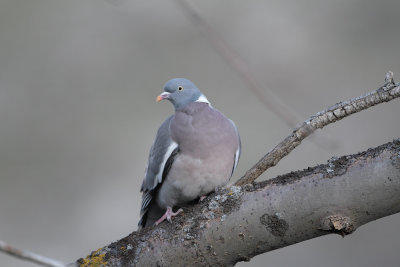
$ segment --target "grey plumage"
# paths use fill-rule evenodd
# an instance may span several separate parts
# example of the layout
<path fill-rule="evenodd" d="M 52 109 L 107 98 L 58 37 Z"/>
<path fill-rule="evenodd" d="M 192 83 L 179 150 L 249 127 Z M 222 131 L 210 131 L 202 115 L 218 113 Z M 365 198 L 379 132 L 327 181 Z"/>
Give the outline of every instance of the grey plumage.
<path fill-rule="evenodd" d="M 211 106 L 206 98 L 193 83 L 185 79 L 178 78 L 168 81 L 164 88 L 164 92 L 156 100 L 169 99 L 175 107 L 175 114 L 166 119 L 159 129 L 149 154 L 148 165 L 141 189 L 143 193 L 139 228 L 152 225 L 166 212 L 162 218 L 169 219 L 176 214 L 172 213 L 172 207 L 180 207 L 197 198 L 213 191 L 215 187 L 225 185 L 230 178 L 237 164 L 240 154 L 240 140 L 236 126 L 233 122 Z"/>

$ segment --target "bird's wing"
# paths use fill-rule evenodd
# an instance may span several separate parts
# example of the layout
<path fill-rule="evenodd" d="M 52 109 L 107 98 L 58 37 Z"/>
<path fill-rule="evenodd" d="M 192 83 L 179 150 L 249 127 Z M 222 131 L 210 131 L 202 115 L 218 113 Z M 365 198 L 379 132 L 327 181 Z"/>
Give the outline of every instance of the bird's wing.
<path fill-rule="evenodd" d="M 237 166 L 241 153 L 241 141 L 240 136 L 238 132 L 238 130 L 234 122 L 230 119 L 229 120 L 232 124 L 235 130 L 238 140 L 238 146 L 235 153 L 234 158 L 234 163 L 232 171 L 232 175 Z"/>
<path fill-rule="evenodd" d="M 178 151 L 178 144 L 171 139 L 169 130 L 171 119 L 172 121 L 173 116 L 166 119 L 157 131 L 156 137 L 150 150 L 150 153 L 148 159 L 148 163 L 141 189 L 142 195 L 141 213 L 141 218 L 139 225 L 143 224 L 143 217 L 148 210 L 157 190 L 165 178 L 169 170 Z"/>

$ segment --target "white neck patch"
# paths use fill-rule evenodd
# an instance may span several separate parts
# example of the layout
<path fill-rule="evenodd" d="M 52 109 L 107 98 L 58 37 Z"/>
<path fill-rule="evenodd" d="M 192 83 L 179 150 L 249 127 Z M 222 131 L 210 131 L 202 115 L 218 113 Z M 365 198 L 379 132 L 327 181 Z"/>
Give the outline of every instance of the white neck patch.
<path fill-rule="evenodd" d="M 210 103 L 206 97 L 205 98 L 204 94 L 200 95 L 200 97 L 194 102 L 201 102 L 206 103 L 210 105 Z"/>

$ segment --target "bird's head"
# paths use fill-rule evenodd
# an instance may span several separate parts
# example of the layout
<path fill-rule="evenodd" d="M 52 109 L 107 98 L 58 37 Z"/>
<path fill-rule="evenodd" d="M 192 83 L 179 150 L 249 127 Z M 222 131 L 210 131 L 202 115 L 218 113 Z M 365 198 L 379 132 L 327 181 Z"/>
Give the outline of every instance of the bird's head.
<path fill-rule="evenodd" d="M 201 93 L 199 89 L 189 80 L 182 78 L 175 78 L 170 80 L 165 84 L 164 88 L 164 92 L 158 96 L 156 100 L 158 102 L 164 99 L 168 99 L 174 106 L 176 110 L 182 108 L 187 105 L 193 102 L 204 102 L 209 103 L 205 96 Z"/>

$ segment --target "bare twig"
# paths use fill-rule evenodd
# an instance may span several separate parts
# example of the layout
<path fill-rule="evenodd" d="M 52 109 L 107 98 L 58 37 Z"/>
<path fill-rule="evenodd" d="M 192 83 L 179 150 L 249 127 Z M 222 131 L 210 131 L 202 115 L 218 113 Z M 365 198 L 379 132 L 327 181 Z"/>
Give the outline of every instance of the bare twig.
<path fill-rule="evenodd" d="M 270 90 L 266 90 L 265 86 L 260 85 L 260 84 L 256 78 L 249 69 L 248 65 L 242 57 L 226 42 L 220 36 L 202 17 L 197 11 L 188 4 L 186 0 L 176 0 L 178 4 L 182 9 L 189 20 L 194 26 L 198 27 L 208 41 L 212 44 L 215 49 L 230 66 L 239 74 L 241 78 L 247 85 L 249 89 L 253 92 L 263 105 L 280 118 L 290 127 L 295 127 L 296 123 L 301 119 L 290 107 L 286 105 Z M 337 146 L 337 142 L 333 141 L 332 138 L 324 137 L 315 138 L 310 140 L 319 147 L 325 149 L 329 148 L 330 149 Z"/>
<path fill-rule="evenodd" d="M 386 75 L 385 84 L 378 89 L 365 95 L 346 101 L 338 103 L 323 111 L 319 112 L 315 115 L 304 121 L 302 125 L 297 128 L 287 137 L 273 149 L 267 153 L 264 157 L 241 177 L 234 185 L 240 185 L 249 184 L 253 182 L 264 172 L 269 168 L 275 166 L 280 160 L 291 152 L 295 148 L 308 136 L 318 129 L 358 112 L 380 103 L 387 102 L 400 96 L 400 84 L 395 84 L 393 80 L 393 74 L 390 70 Z"/>
<path fill-rule="evenodd" d="M 268 109 L 279 117 L 292 128 L 295 124 L 299 120 L 294 112 L 290 111 L 289 107 L 287 106 L 277 97 L 271 91 L 267 91 L 264 87 L 260 85 L 256 78 L 252 74 L 248 66 L 238 53 L 216 33 L 208 23 L 201 17 L 199 13 L 195 10 L 184 0 L 175 0 L 183 10 L 188 19 L 196 26 L 199 28 L 207 40 L 213 45 L 216 50 L 240 76 L 247 85 L 254 93 L 257 97 Z"/>
<path fill-rule="evenodd" d="M 39 255 L 29 251 L 23 250 L 13 247 L 9 245 L 3 241 L 0 240 L 0 251 L 2 251 L 6 253 L 15 257 L 23 259 L 37 264 L 45 266 L 58 267 L 65 267 L 66 265 L 58 261 Z"/>

